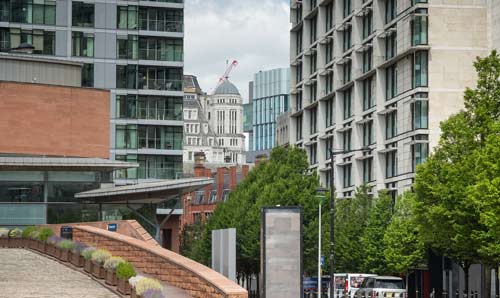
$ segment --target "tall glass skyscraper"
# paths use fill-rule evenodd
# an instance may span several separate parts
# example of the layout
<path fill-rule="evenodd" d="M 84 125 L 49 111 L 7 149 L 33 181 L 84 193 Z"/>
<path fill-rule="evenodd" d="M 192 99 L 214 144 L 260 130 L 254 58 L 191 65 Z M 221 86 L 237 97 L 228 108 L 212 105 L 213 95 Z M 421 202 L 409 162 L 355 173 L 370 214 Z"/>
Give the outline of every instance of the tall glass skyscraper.
<path fill-rule="evenodd" d="M 252 151 L 271 150 L 276 144 L 276 117 L 282 113 L 288 111 L 289 107 L 290 68 L 279 68 L 274 70 L 262 71 L 254 74 L 252 104 L 253 102 L 253 144 Z"/>

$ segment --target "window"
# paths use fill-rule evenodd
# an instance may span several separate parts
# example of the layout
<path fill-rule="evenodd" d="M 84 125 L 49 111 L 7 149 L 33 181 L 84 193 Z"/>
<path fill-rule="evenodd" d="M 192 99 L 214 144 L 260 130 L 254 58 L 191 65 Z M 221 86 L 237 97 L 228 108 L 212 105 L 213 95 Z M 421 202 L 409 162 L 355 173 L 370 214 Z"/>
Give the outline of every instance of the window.
<path fill-rule="evenodd" d="M 373 160 L 370 156 L 370 158 L 363 159 L 363 182 L 366 183 L 370 182 L 373 180 L 372 177 L 372 166 Z"/>
<path fill-rule="evenodd" d="M 315 134 L 317 131 L 317 109 L 315 108 L 310 110 L 310 134 Z"/>
<path fill-rule="evenodd" d="M 371 77 L 366 79 L 363 82 L 363 111 L 365 111 L 371 108 L 375 105 L 375 101 L 373 97 L 373 78 Z"/>
<path fill-rule="evenodd" d="M 351 0 L 343 0 L 343 17 L 345 18 L 351 14 L 352 8 L 351 4 Z"/>
<path fill-rule="evenodd" d="M 397 14 L 397 1 L 399 0 L 386 0 L 386 13 L 385 17 L 386 21 L 386 24 L 390 22 L 396 18 Z"/>
<path fill-rule="evenodd" d="M 302 124 L 303 118 L 302 120 L 302 115 L 301 115 L 297 117 L 296 122 L 296 129 L 297 141 L 300 140 L 302 140 L 303 137 L 302 132 Z"/>
<path fill-rule="evenodd" d="M 128 125 L 117 125 L 116 128 L 116 141 L 115 148 L 118 149 L 137 149 L 137 125 L 130 124 Z"/>
<path fill-rule="evenodd" d="M 94 9 L 94 4 L 90 3 L 79 2 L 73 1 L 72 4 L 72 25 L 78 27 L 94 27 L 94 20 L 95 16 Z"/>
<path fill-rule="evenodd" d="M 296 34 L 296 52 L 295 54 L 297 55 L 302 52 L 302 31 L 298 31 Z"/>
<path fill-rule="evenodd" d="M 329 137 L 326 139 L 325 146 L 325 151 L 326 155 L 325 158 L 326 160 L 330 160 L 332 156 L 330 151 L 333 150 L 333 137 Z"/>
<path fill-rule="evenodd" d="M 334 99 L 332 98 L 327 101 L 326 102 L 326 110 L 325 127 L 330 127 L 334 125 Z"/>
<path fill-rule="evenodd" d="M 416 169 L 416 166 L 425 162 L 428 156 L 429 152 L 428 136 L 426 135 L 418 135 L 413 139 L 415 139 L 415 143 L 412 147 L 413 165 L 412 169 L 414 173 Z"/>
<path fill-rule="evenodd" d="M 413 125 L 412 129 L 427 129 L 428 127 L 428 101 L 424 100 L 417 100 L 411 105 L 412 111 Z"/>
<path fill-rule="evenodd" d="M 51 31 L 35 30 L 23 30 L 16 28 L 11 28 L 10 31 L 6 28 L 7 29 L 0 30 L 0 49 L 7 50 L 11 48 L 17 48 L 20 44 L 24 43 L 28 43 L 34 47 L 33 54 L 55 55 L 55 32 Z"/>
<path fill-rule="evenodd" d="M 343 116 L 344 114 L 344 120 L 349 118 L 353 116 L 352 103 L 352 88 L 345 91 L 344 90 L 343 97 L 343 107 L 344 111 Z"/>
<path fill-rule="evenodd" d="M 331 72 L 327 74 L 325 78 L 326 86 L 325 95 L 327 95 L 333 92 L 334 88 L 333 83 L 333 72 Z"/>
<path fill-rule="evenodd" d="M 311 75 L 316 72 L 317 68 L 317 53 L 315 49 L 314 51 L 310 56 L 310 73 Z"/>
<path fill-rule="evenodd" d="M 310 44 L 312 44 L 316 41 L 317 37 L 317 17 L 315 17 L 310 20 Z"/>
<path fill-rule="evenodd" d="M 316 101 L 317 99 L 317 82 L 313 82 L 315 83 L 311 84 L 309 89 L 310 93 L 310 101 L 311 103 Z"/>
<path fill-rule="evenodd" d="M 370 10 L 363 18 L 363 39 L 364 39 L 368 38 L 371 34 L 373 30 L 373 12 Z"/>
<path fill-rule="evenodd" d="M 138 148 L 150 149 L 171 150 L 182 150 L 183 127 L 159 126 L 139 126 L 138 131 Z M 193 138 L 192 145 L 199 145 L 199 138 Z"/>
<path fill-rule="evenodd" d="M 117 36 L 117 55 L 118 59 L 138 59 L 138 36 L 134 35 L 129 35 L 127 36 Z"/>
<path fill-rule="evenodd" d="M 93 87 L 94 85 L 94 65 L 92 64 L 87 64 L 87 63 L 83 65 L 82 70 L 82 87 Z"/>
<path fill-rule="evenodd" d="M 0 21 L 11 22 L 32 24 L 36 24 L 55 25 L 56 1 L 43 0 L 31 1 L 33 0 L 25 1 L 12 1 L 4 0 L 0 2 Z M 8 8 L 10 3 L 10 9 Z"/>
<path fill-rule="evenodd" d="M 352 78 L 351 74 L 352 64 L 351 60 L 350 60 L 343 64 L 343 84 L 346 84 L 350 82 Z"/>
<path fill-rule="evenodd" d="M 393 98 L 397 95 L 397 65 L 393 65 L 386 69 L 386 100 L 389 100 Z"/>
<path fill-rule="evenodd" d="M 181 97 L 163 97 L 143 96 L 139 96 L 137 103 L 137 119 L 164 120 L 182 120 L 183 103 Z M 133 95 L 129 95 L 129 96 L 136 97 Z"/>
<path fill-rule="evenodd" d="M 317 143 L 315 143 L 310 146 L 309 162 L 312 166 L 313 165 L 317 163 Z"/>
<path fill-rule="evenodd" d="M 391 112 L 386 114 L 386 139 L 390 139 L 396 136 L 397 134 L 397 111 L 393 111 Z"/>
<path fill-rule="evenodd" d="M 352 186 L 352 164 L 348 164 L 344 166 L 343 167 L 343 187 L 346 188 Z"/>
<path fill-rule="evenodd" d="M 150 178 L 159 179 L 174 179 L 178 178 L 181 173 L 182 175 L 182 156 L 165 156 L 143 155 L 139 155 L 138 158 L 139 167 L 138 172 L 138 179 L 146 179 Z"/>
<path fill-rule="evenodd" d="M 412 38 L 412 46 L 422 45 L 426 45 L 428 42 L 427 35 L 428 37 L 428 24 L 427 9 L 418 9 L 415 11 L 415 15 L 411 22 Z"/>
<path fill-rule="evenodd" d="M 140 30 L 154 31 L 175 32 L 183 32 L 183 13 L 182 9 L 170 9 L 166 8 L 164 9 L 156 7 L 152 8 L 140 7 L 139 14 L 139 24 Z"/>
<path fill-rule="evenodd" d="M 362 67 L 363 73 L 365 73 L 369 71 L 372 69 L 372 64 L 373 50 L 371 47 L 363 52 L 363 69 Z"/>
<path fill-rule="evenodd" d="M 352 46 L 352 27 L 349 27 L 345 29 L 343 33 L 343 52 L 345 52 L 351 48 Z"/>
<path fill-rule="evenodd" d="M 414 75 L 413 86 L 414 88 L 419 87 L 424 87 L 428 85 L 428 56 L 426 51 L 422 52 L 416 52 L 415 54 Z"/>
<path fill-rule="evenodd" d="M 386 37 L 385 43 L 386 47 L 386 51 L 385 55 L 386 60 L 388 60 L 396 56 L 397 48 L 397 36 L 396 32 L 391 32 L 390 35 Z M 395 29 L 395 27 L 392 28 Z"/>
<path fill-rule="evenodd" d="M 301 110 L 302 108 L 302 99 L 303 95 L 302 91 L 298 91 L 300 92 L 297 92 L 296 99 L 296 108 L 297 110 Z"/>
<path fill-rule="evenodd" d="M 137 65 L 117 65 L 117 88 L 136 89 L 137 89 Z"/>
<path fill-rule="evenodd" d="M 138 7 L 136 6 L 131 5 L 129 6 L 118 6 L 117 9 L 118 9 L 117 14 L 117 28 L 120 29 L 137 29 L 138 21 Z"/>
<path fill-rule="evenodd" d="M 327 64 L 331 62 L 333 58 L 333 41 L 331 40 L 329 40 L 326 45 L 326 51 L 325 60 L 325 64 Z"/>
<path fill-rule="evenodd" d="M 94 55 L 94 33 L 72 32 L 72 54 L 73 56 L 84 57 L 93 57 Z"/>
<path fill-rule="evenodd" d="M 139 59 L 145 60 L 168 61 L 183 61 L 183 43 L 182 39 L 178 39 L 154 37 L 141 37 L 139 40 Z"/>
<path fill-rule="evenodd" d="M 325 30 L 326 32 L 333 28 L 333 3 L 329 3 L 325 8 L 326 14 L 326 20 L 325 24 L 326 26 Z"/>
<path fill-rule="evenodd" d="M 391 178 L 397 176 L 397 151 L 394 150 L 387 153 L 386 154 L 386 178 Z"/>
<path fill-rule="evenodd" d="M 348 130 L 343 132 L 343 151 L 345 151 L 346 152 L 351 150 L 352 149 L 351 145 L 352 131 L 351 129 Z"/>
<path fill-rule="evenodd" d="M 297 63 L 296 72 L 296 81 L 297 83 L 302 81 L 302 63 L 301 61 L 298 65 Z"/>
<path fill-rule="evenodd" d="M 373 121 L 370 121 L 363 124 L 363 147 L 366 147 L 374 143 L 373 130 Z"/>

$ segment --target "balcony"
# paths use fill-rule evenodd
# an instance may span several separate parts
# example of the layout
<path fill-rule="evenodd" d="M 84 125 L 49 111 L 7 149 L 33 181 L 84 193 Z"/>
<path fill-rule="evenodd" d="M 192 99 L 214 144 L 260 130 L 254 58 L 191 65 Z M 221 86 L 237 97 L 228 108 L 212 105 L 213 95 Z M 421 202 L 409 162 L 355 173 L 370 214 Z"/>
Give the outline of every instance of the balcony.
<path fill-rule="evenodd" d="M 157 20 L 143 19 L 139 19 L 139 28 L 140 30 L 149 31 L 172 32 L 182 33 L 184 30 L 184 26 L 182 21 L 173 21 Z"/>
<path fill-rule="evenodd" d="M 147 90 L 172 91 L 182 91 L 182 80 L 166 79 L 149 79 L 143 78 L 145 79 L 139 79 L 138 89 Z"/>

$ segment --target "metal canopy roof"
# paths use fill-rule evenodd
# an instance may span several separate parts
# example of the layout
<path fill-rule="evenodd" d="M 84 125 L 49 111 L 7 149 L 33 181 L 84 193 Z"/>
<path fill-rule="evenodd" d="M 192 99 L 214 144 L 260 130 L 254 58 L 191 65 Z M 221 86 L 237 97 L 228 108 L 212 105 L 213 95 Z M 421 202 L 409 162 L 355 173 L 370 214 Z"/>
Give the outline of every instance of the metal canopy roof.
<path fill-rule="evenodd" d="M 97 203 L 158 203 L 172 199 L 185 193 L 193 192 L 198 189 L 213 183 L 213 179 L 209 178 L 186 178 L 188 179 L 167 180 L 156 182 L 141 183 L 132 185 L 109 187 L 79 193 L 75 194 L 75 198 L 80 199 L 93 201 Z"/>
<path fill-rule="evenodd" d="M 110 171 L 122 169 L 135 168 L 140 166 L 136 163 L 132 163 L 120 161 L 114 161 L 106 159 L 96 158 L 84 158 L 62 157 L 0 157 L 0 170 L 5 171 L 31 171 L 35 170 L 52 171 Z"/>

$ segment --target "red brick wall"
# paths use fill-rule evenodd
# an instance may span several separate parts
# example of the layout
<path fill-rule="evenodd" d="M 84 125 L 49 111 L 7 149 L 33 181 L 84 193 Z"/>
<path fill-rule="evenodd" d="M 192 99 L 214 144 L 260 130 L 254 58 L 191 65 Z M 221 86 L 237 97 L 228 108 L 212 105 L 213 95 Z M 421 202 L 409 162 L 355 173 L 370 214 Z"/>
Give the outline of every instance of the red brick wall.
<path fill-rule="evenodd" d="M 187 291 L 190 296 L 197 298 L 248 298 L 248 292 L 224 276 L 203 265 L 168 250 L 156 246 L 152 246 L 145 242 L 137 239 L 93 227 L 85 226 L 77 226 L 74 229 L 73 239 L 77 241 L 93 245 L 110 251 L 113 255 L 122 257 L 129 261 L 141 272 L 152 276 L 160 280 Z"/>
<path fill-rule="evenodd" d="M 8 153 L 42 155 L 77 157 L 90 157 L 109 158 L 109 145 L 110 115 L 109 92 L 102 90 L 24 83 L 0 82 L 0 141 L 0 153 Z"/>

